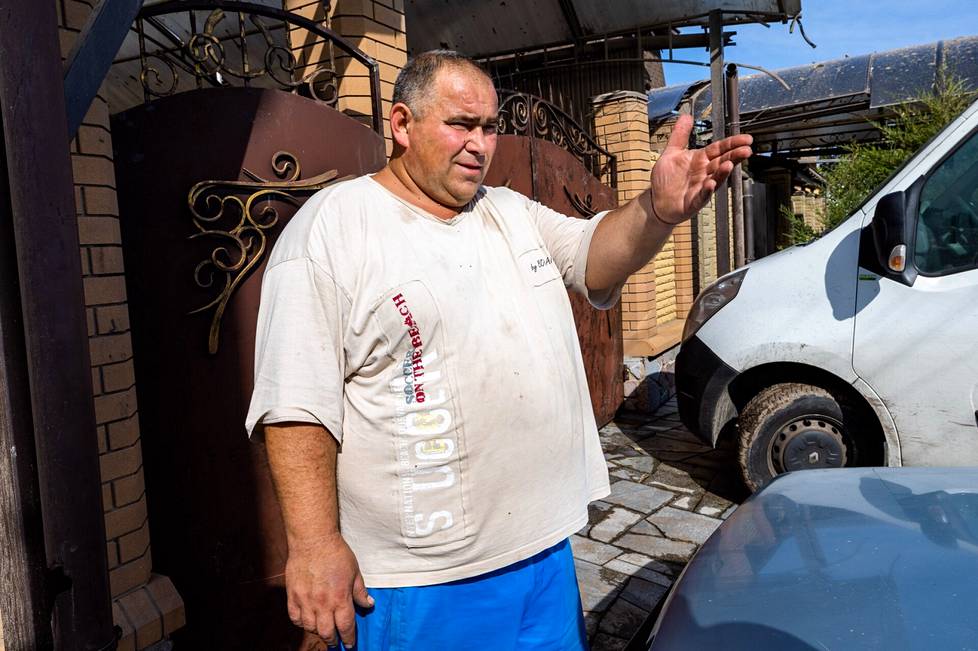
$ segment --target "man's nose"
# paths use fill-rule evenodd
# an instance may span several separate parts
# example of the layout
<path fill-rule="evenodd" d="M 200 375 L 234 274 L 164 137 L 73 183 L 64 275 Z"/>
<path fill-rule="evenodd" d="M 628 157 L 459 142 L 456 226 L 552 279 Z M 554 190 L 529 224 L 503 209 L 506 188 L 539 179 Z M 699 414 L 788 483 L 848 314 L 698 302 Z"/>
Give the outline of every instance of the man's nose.
<path fill-rule="evenodd" d="M 483 127 L 481 126 L 476 126 L 469 131 L 468 138 L 466 144 L 466 150 L 471 153 L 479 155 L 484 155 L 487 150 L 487 143 L 486 145 L 487 136 Z"/>

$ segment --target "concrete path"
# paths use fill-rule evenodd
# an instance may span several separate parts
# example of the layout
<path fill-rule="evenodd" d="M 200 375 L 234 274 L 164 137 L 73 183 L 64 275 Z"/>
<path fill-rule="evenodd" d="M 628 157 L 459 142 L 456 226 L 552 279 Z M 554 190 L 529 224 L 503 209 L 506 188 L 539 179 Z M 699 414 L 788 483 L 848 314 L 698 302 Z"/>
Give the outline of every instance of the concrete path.
<path fill-rule="evenodd" d="M 729 446 L 715 450 L 703 445 L 680 423 L 674 398 L 652 414 L 622 415 L 599 431 L 612 482 L 612 495 L 591 505 L 589 525 L 571 539 L 592 651 L 620 651 L 669 588 L 693 553 L 748 494 L 736 474 L 735 453 Z"/>

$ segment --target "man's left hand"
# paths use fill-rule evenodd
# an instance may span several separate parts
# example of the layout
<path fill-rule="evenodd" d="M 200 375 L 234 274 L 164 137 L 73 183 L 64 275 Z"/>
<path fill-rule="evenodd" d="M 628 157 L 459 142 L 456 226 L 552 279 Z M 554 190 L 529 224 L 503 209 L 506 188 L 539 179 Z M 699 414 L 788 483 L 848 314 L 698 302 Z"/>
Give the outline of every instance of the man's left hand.
<path fill-rule="evenodd" d="M 711 195 L 726 178 L 737 164 L 747 159 L 752 153 L 750 146 L 752 138 L 748 133 L 730 137 L 713 143 L 702 149 L 688 149 L 688 142 L 693 124 L 691 116 L 683 115 L 677 121 L 665 149 L 653 167 L 651 177 L 651 189 L 652 207 L 656 218 L 668 224 L 677 224 L 690 218 L 707 203 Z"/>

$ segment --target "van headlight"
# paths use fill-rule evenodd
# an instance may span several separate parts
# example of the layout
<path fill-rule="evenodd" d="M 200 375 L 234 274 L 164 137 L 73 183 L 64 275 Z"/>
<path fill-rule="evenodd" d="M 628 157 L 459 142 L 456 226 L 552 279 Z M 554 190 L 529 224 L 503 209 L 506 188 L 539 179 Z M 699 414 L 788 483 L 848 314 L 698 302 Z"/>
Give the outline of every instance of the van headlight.
<path fill-rule="evenodd" d="M 738 293 L 748 269 L 745 267 L 719 279 L 702 291 L 693 303 L 685 323 L 682 339 L 684 342 L 693 335 L 724 306 L 734 299 Z"/>

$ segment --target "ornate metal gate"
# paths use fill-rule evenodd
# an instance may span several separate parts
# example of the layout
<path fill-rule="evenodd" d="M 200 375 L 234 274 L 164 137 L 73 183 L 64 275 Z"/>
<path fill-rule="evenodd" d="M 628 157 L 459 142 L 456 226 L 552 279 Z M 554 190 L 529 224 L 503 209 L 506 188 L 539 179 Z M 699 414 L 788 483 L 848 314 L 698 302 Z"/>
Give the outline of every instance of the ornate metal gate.
<path fill-rule="evenodd" d="M 113 118 L 113 131 L 136 370 L 154 569 L 171 577 L 185 602 L 188 626 L 174 637 L 187 648 L 291 650 L 299 647 L 301 633 L 287 618 L 282 576 L 287 547 L 263 446 L 250 444 L 242 428 L 253 382 L 254 337 L 263 266 L 275 237 L 307 195 L 341 177 L 376 171 L 385 163 L 383 139 L 376 132 L 324 104 L 279 90 L 240 87 L 204 89 L 178 94 L 130 110 Z"/>
<path fill-rule="evenodd" d="M 596 213 L 616 206 L 615 190 L 599 181 L 603 177 L 616 179 L 616 160 L 608 151 L 601 147 L 577 124 L 555 105 L 528 94 L 503 92 L 501 98 L 498 146 L 486 180 L 487 185 L 508 186 L 568 216 L 589 220 Z M 623 398 L 621 310 L 620 305 L 606 311 L 595 310 L 582 296 L 570 292 L 571 300 L 583 354 L 596 421 L 600 426 L 611 420 Z"/>
<path fill-rule="evenodd" d="M 378 64 L 318 22 L 267 5 L 225 0 L 178 0 L 145 6 L 132 28 L 134 33 L 113 66 L 115 106 L 134 107 L 113 117 L 113 135 L 136 372 L 154 570 L 170 576 L 184 600 L 188 625 L 173 636 L 178 646 L 197 648 L 293 650 L 301 647 L 303 634 L 287 619 L 283 574 L 287 546 L 263 446 L 249 444 L 242 427 L 253 382 L 254 333 L 264 256 L 280 230 L 306 196 L 341 177 L 376 171 L 385 163 Z M 370 127 L 335 110 L 340 70 L 365 75 L 371 88 Z M 329 56 L 322 64 L 309 65 L 295 57 L 296 29 L 324 47 Z"/>

